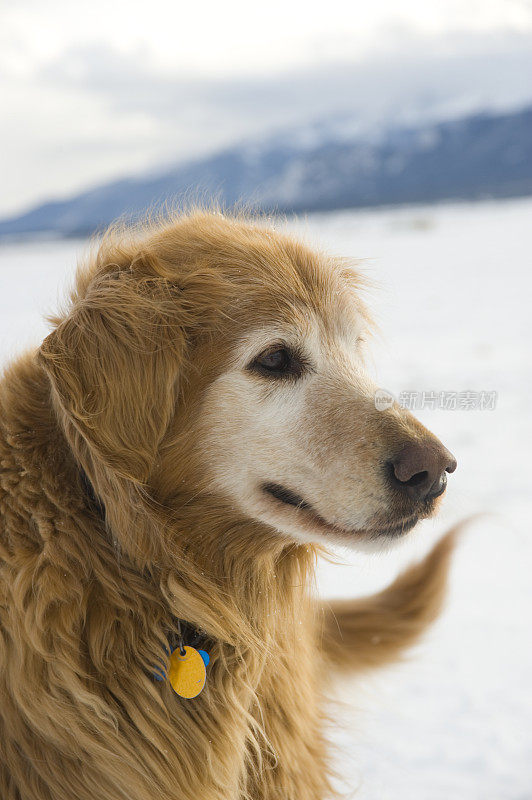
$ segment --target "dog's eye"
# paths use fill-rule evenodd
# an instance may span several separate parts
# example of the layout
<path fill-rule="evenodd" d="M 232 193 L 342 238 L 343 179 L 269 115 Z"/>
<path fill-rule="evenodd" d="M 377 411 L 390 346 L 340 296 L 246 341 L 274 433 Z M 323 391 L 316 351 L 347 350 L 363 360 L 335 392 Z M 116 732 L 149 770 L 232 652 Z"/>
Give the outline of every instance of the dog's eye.
<path fill-rule="evenodd" d="M 267 377 L 273 377 L 296 376 L 300 375 L 303 370 L 303 363 L 297 356 L 286 347 L 275 346 L 277 347 L 266 349 L 250 363 L 249 369 Z"/>
<path fill-rule="evenodd" d="M 256 360 L 256 363 L 268 371 L 277 372 L 286 371 L 290 363 L 290 353 L 284 348 L 279 349 L 261 354 Z"/>

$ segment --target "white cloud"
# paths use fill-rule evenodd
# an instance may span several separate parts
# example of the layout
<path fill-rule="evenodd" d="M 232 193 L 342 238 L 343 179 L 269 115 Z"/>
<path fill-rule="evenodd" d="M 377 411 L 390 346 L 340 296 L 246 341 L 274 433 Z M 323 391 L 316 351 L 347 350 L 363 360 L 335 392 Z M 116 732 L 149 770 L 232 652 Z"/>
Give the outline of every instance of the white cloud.
<path fill-rule="evenodd" d="M 80 47 L 97 42 L 122 52 L 146 51 L 165 69 L 175 68 L 201 75 L 236 74 L 287 69 L 324 53 L 343 59 L 355 49 L 365 56 L 397 31 L 413 30 L 420 34 L 430 35 L 464 31 L 486 33 L 502 29 L 531 30 L 532 10 L 529 0 L 403 0 L 374 0 L 370 3 L 350 0 L 330 0 L 326 5 L 299 0 L 270 0 L 267 4 L 251 3 L 247 0 L 204 0 L 200 3 L 176 3 L 172 0 L 153 0 L 148 4 L 139 0 L 94 0 L 89 4 L 73 3 L 69 0 L 20 0 L 3 8 L 2 50 L 12 48 L 34 62 L 54 56 L 71 46 Z"/>

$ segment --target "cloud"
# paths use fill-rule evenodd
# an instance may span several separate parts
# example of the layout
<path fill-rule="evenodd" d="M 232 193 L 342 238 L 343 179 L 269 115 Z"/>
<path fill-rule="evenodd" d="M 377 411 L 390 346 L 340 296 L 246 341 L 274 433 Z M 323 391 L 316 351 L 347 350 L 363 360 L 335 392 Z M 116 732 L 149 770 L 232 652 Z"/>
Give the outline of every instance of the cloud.
<path fill-rule="evenodd" d="M 189 113 L 235 116 L 251 123 L 256 115 L 267 121 L 283 117 L 290 112 L 299 118 L 339 111 L 358 111 L 362 114 L 383 112 L 396 101 L 410 105 L 424 98 L 434 103 L 467 95 L 488 105 L 515 104 L 532 94 L 529 70 L 532 64 L 532 34 L 512 32 L 497 34 L 459 34 L 436 37 L 416 36 L 402 29 L 395 34 L 395 45 L 359 61 L 354 52 L 351 59 L 331 60 L 268 76 L 201 78 L 158 70 L 147 52 L 125 53 L 103 46 L 67 51 L 41 71 L 40 78 L 46 84 L 89 93 L 106 99 L 111 110 L 146 114 L 156 120 L 178 122 Z"/>

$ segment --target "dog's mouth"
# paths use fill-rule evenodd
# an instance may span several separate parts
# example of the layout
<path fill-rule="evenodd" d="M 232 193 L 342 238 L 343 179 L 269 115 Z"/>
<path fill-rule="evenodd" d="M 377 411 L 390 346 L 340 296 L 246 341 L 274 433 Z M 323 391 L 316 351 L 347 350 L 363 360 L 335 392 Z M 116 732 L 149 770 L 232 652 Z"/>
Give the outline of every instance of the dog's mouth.
<path fill-rule="evenodd" d="M 287 505 L 302 509 L 311 510 L 312 506 L 300 496 L 283 486 L 273 483 L 268 483 L 263 485 L 263 491 L 273 497 L 277 500 Z"/>
<path fill-rule="evenodd" d="M 312 505 L 299 495 L 291 490 L 277 483 L 264 483 L 261 488 L 263 492 L 278 503 L 293 508 L 302 515 L 307 523 L 312 523 L 313 527 L 317 526 L 325 532 L 340 536 L 364 535 L 370 538 L 387 537 L 399 537 L 411 530 L 419 522 L 420 516 L 416 514 L 393 521 L 387 521 L 380 524 L 371 525 L 363 530 L 357 529 L 351 529 L 329 522 L 316 512 Z"/>

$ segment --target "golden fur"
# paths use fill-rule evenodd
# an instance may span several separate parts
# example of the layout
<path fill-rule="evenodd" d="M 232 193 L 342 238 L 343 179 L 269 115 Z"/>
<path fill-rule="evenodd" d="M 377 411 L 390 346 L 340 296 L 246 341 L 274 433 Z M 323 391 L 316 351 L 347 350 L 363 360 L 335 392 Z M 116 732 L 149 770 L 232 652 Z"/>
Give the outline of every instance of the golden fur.
<path fill-rule="evenodd" d="M 356 271 L 256 222 L 197 212 L 155 225 L 143 232 L 108 232 L 98 251 L 79 272 L 69 306 L 38 351 L 25 355 L 6 369 L 0 391 L 0 800 L 154 800 L 317 800 L 330 794 L 327 749 L 321 730 L 323 669 L 365 669 L 386 663 L 416 640 L 440 609 L 453 535 L 444 539 L 428 557 L 375 597 L 320 605 L 311 590 L 318 547 L 336 539 L 363 544 L 398 517 L 411 523 L 414 512 L 405 501 L 387 495 L 377 465 L 403 438 L 431 436 L 408 413 L 395 407 L 385 413 L 374 410 L 371 385 L 348 353 L 369 320 L 359 296 L 361 280 Z M 292 389 L 273 389 L 243 369 L 243 360 L 284 324 L 295 337 L 300 330 L 324 364 L 308 382 L 304 401 Z M 194 700 L 183 700 L 152 677 L 155 664 L 165 663 L 165 646 L 177 616 L 203 631 L 211 658 L 205 690 Z M 295 490 L 311 489 L 323 514 L 285 507 L 257 492 L 252 478 L 260 473 L 275 480 L 293 479 Z M 105 507 L 105 522 L 87 500 L 81 468 Z"/>

